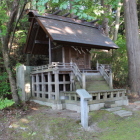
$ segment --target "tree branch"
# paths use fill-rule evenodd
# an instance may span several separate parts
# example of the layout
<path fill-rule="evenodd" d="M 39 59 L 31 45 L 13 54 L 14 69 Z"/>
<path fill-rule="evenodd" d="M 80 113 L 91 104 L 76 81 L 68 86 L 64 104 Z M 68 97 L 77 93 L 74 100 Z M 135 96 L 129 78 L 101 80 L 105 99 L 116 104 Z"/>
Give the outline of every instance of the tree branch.
<path fill-rule="evenodd" d="M 24 11 L 25 5 L 26 7 L 26 2 L 25 2 L 19 17 L 16 22 L 12 35 L 9 47 L 9 53 L 10 53 L 12 46 L 14 38 L 15 32 L 17 28 L 17 24 L 18 24 L 21 17 Z"/>

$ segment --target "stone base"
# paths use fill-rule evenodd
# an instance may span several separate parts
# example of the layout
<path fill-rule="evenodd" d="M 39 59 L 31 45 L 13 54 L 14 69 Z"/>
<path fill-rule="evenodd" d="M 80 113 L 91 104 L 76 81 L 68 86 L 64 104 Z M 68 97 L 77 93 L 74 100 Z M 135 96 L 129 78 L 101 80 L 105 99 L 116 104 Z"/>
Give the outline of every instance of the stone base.
<path fill-rule="evenodd" d="M 47 102 L 36 100 L 30 100 L 33 101 L 39 104 L 49 106 L 53 108 L 51 109 L 58 110 L 66 109 L 68 110 L 80 112 L 81 106 L 80 108 L 80 104 L 69 103 L 63 102 L 65 103 L 57 103 Z M 98 110 L 105 107 L 105 103 L 95 103 L 97 104 L 92 104 L 88 105 L 88 109 L 89 111 Z M 128 99 L 127 98 L 125 99 L 114 101 L 114 104 L 112 104 L 116 106 L 114 107 L 119 106 L 126 105 L 127 107 L 128 103 Z"/>

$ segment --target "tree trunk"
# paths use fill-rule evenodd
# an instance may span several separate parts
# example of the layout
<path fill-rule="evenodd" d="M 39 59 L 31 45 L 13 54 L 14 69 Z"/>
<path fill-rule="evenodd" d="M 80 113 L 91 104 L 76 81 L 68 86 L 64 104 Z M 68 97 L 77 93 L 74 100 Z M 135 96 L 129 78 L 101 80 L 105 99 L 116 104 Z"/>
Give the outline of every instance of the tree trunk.
<path fill-rule="evenodd" d="M 139 27 L 140 29 L 140 0 L 137 1 L 138 14 Z"/>
<path fill-rule="evenodd" d="M 13 99 L 17 105 L 18 103 L 19 105 L 19 98 L 17 93 L 17 89 L 15 79 L 13 75 L 12 69 L 11 68 L 10 61 L 8 53 L 7 49 L 6 51 L 4 46 L 2 46 L 2 53 L 4 61 L 4 63 L 6 70 L 8 74 L 10 85 Z"/>
<path fill-rule="evenodd" d="M 129 73 L 129 82 L 130 90 L 131 92 L 136 94 L 140 94 L 140 53 L 139 39 L 138 24 L 138 18 L 137 13 L 136 0 L 124 0 L 124 7 L 125 17 L 124 15 L 125 21 L 125 28 L 126 32 L 127 48 L 128 57 Z"/>
<path fill-rule="evenodd" d="M 2 23 L 6 25 L 7 29 L 6 35 L 1 37 L 2 49 L 1 47 L 2 51 L 2 52 L 4 63 L 6 70 L 6 71 L 8 74 L 10 85 L 13 99 L 17 105 L 18 103 L 19 105 L 19 99 L 18 95 L 17 90 L 15 79 L 13 75 L 12 68 L 10 64 L 10 61 L 8 51 L 8 45 L 10 41 L 11 34 L 13 30 L 13 26 L 15 21 L 18 9 L 19 3 L 19 1 L 18 0 L 14 0 L 12 4 L 12 7 L 10 11 L 9 12 L 10 14 L 9 19 L 7 23 Z"/>
<path fill-rule="evenodd" d="M 116 41 L 118 36 L 119 25 L 120 21 L 120 13 L 122 5 L 123 4 L 119 2 L 118 4 L 116 16 L 115 25 L 114 33 L 112 34 L 114 34 L 113 37 L 113 41 Z"/>
<path fill-rule="evenodd" d="M 104 29 L 104 34 L 107 36 L 109 36 L 109 29 L 110 31 L 109 27 L 108 22 L 109 24 L 109 19 L 105 17 L 103 20 L 102 25 L 103 31 Z M 101 5 L 105 8 L 104 12 L 104 16 L 105 16 L 109 13 L 107 12 L 111 12 L 111 6 L 110 5 L 106 5 L 104 4 L 104 0 L 101 0 Z"/>

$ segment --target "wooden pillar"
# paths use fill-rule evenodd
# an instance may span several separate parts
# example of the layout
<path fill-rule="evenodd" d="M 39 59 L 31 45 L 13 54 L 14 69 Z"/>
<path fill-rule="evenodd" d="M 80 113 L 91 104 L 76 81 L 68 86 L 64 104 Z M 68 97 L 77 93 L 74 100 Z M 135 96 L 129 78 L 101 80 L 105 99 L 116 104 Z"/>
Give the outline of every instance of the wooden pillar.
<path fill-rule="evenodd" d="M 96 65 L 96 70 L 98 71 L 99 66 L 98 59 Z"/>
<path fill-rule="evenodd" d="M 31 80 L 32 86 L 32 95 L 34 98 L 35 94 L 34 96 L 35 90 L 35 84 L 34 75 L 31 76 L 32 82 Z"/>
<path fill-rule="evenodd" d="M 65 62 L 65 54 L 64 47 L 62 47 L 62 60 L 64 64 Z"/>
<path fill-rule="evenodd" d="M 86 76 L 84 72 L 82 75 L 82 88 L 85 89 L 86 89 Z"/>
<path fill-rule="evenodd" d="M 59 100 L 60 99 L 59 94 L 59 79 L 58 75 L 59 77 L 58 71 L 56 71 L 54 72 L 55 76 L 55 100 Z"/>
<path fill-rule="evenodd" d="M 97 100 L 100 100 L 100 93 L 97 93 Z"/>
<path fill-rule="evenodd" d="M 42 86 L 42 98 L 45 98 L 45 86 L 44 81 L 45 83 L 44 74 L 42 72 L 41 76 L 42 82 L 41 80 Z"/>
<path fill-rule="evenodd" d="M 26 57 L 27 62 L 26 60 L 26 66 L 30 66 L 30 54 L 27 54 Z"/>
<path fill-rule="evenodd" d="M 51 59 L 51 41 L 49 37 L 49 63 L 50 65 L 52 60 Z"/>
<path fill-rule="evenodd" d="M 63 91 L 66 91 L 66 83 L 65 85 L 66 78 L 65 80 L 65 75 L 63 73 Z"/>
<path fill-rule="evenodd" d="M 39 75 L 37 73 L 36 78 L 36 88 L 37 90 L 36 89 L 37 93 L 37 97 L 39 97 Z"/>
<path fill-rule="evenodd" d="M 113 87 L 113 81 L 112 76 L 112 72 L 110 72 L 109 75 L 110 80 L 109 81 L 109 86 L 111 90 Z"/>
<path fill-rule="evenodd" d="M 74 89 L 74 74 L 72 72 L 70 75 L 70 91 L 73 91 Z"/>
<path fill-rule="evenodd" d="M 52 90 L 51 83 L 51 75 L 49 71 L 48 73 L 48 98 L 51 99 L 51 94 Z"/>

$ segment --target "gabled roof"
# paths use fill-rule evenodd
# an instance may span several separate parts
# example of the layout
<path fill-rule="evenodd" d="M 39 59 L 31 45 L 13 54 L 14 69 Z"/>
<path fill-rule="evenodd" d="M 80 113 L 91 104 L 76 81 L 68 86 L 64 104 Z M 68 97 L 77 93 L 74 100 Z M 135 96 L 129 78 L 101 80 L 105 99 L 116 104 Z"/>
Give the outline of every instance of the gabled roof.
<path fill-rule="evenodd" d="M 36 44 L 35 41 L 38 37 L 39 38 L 41 39 L 41 41 L 48 41 L 47 36 L 51 39 L 51 41 L 65 46 L 66 45 L 70 45 L 74 46 L 74 45 L 83 47 L 87 47 L 101 49 L 108 49 L 106 50 L 113 49 L 117 49 L 118 47 L 112 40 L 103 34 L 100 30 L 93 26 L 93 24 L 89 22 L 83 22 L 83 21 L 65 17 L 55 15 L 51 14 L 44 14 L 43 16 L 39 15 L 36 11 L 28 11 L 29 19 L 30 22 L 32 20 L 29 33 L 28 36 L 27 43 L 25 48 L 25 52 L 28 53 L 38 52 L 37 50 L 43 49 L 42 50 L 44 54 L 48 53 L 43 51 L 47 45 L 47 43 L 45 44 L 42 43 L 43 47 L 41 49 L 41 46 Z M 33 26 L 37 23 L 37 24 L 40 28 L 38 29 Z M 33 47 L 37 49 L 36 51 L 32 51 L 34 50 Z M 44 39 L 44 37 L 45 33 L 46 35 Z M 40 37 L 41 35 L 42 37 L 42 39 Z M 42 33 L 41 31 L 42 29 Z"/>

